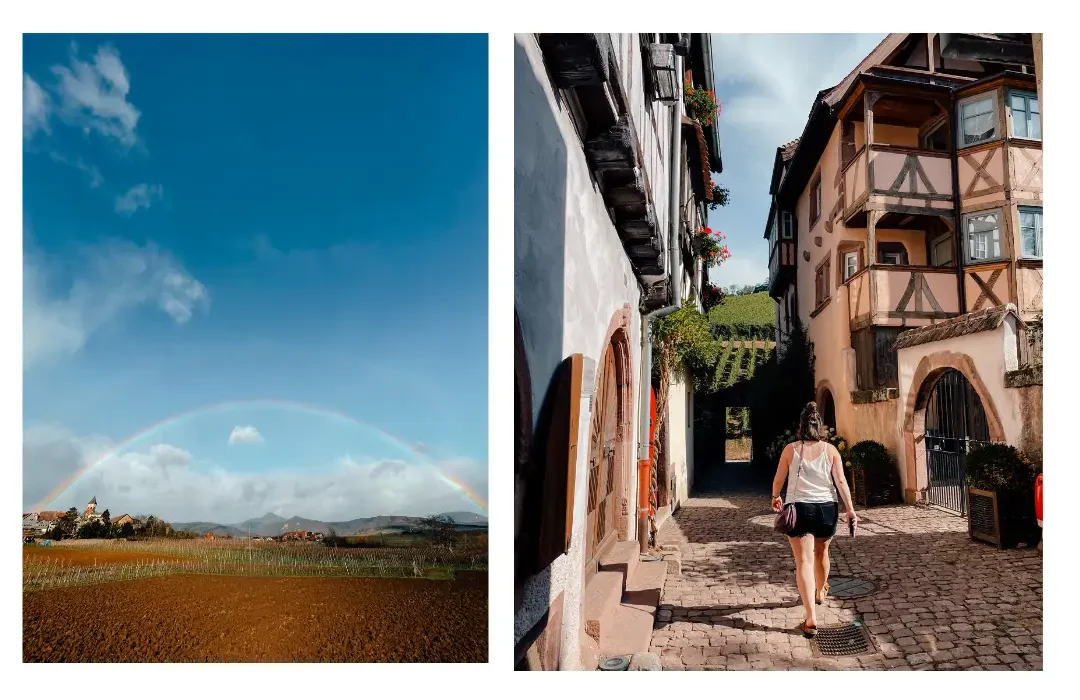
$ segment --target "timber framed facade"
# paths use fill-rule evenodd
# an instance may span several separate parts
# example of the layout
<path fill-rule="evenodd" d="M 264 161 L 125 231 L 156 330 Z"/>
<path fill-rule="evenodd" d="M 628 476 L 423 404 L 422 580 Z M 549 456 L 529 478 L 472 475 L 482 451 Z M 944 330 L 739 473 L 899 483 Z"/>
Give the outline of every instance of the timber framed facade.
<path fill-rule="evenodd" d="M 778 344 L 796 319 L 806 328 L 815 349 L 818 399 L 835 402 L 835 428 L 852 443 L 872 438 L 901 456 L 899 396 L 908 392 L 911 372 L 901 364 L 895 343 L 906 332 L 1008 307 L 1015 310 L 1017 331 L 1022 345 L 1025 325 L 1042 314 L 1042 123 L 1031 34 L 891 34 L 838 85 L 818 93 L 801 138 L 777 148 L 770 191 L 772 203 L 765 234 L 770 246 L 769 291 L 777 305 Z"/>

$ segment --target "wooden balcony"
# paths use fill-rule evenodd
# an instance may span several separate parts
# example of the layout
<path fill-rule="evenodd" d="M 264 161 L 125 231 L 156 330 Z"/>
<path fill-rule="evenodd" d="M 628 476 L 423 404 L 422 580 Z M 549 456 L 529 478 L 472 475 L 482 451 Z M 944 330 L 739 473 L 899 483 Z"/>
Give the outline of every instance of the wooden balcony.
<path fill-rule="evenodd" d="M 769 292 L 771 297 L 778 298 L 782 295 L 785 288 L 794 281 L 796 268 L 796 248 L 794 240 L 779 240 L 773 245 L 769 260 Z"/>
<path fill-rule="evenodd" d="M 845 283 L 848 290 L 848 315 L 852 331 L 872 326 L 888 326 L 907 327 L 922 326 L 960 315 L 956 269 L 918 266 L 873 265 L 860 271 Z"/>
<path fill-rule="evenodd" d="M 951 217 L 953 210 L 952 183 L 952 169 L 949 153 L 901 146 L 874 144 L 869 148 L 860 148 L 843 170 L 842 186 L 843 218 L 848 227 L 865 226 L 866 212 L 873 211 Z"/>

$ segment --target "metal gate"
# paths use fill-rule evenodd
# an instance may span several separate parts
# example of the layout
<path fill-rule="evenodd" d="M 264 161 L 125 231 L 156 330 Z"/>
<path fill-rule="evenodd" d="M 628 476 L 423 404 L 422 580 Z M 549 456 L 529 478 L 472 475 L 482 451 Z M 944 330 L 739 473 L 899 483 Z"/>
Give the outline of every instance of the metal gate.
<path fill-rule="evenodd" d="M 936 380 L 927 401 L 925 425 L 925 444 L 928 475 L 927 499 L 930 503 L 964 515 L 966 510 L 965 457 L 972 446 L 990 442 L 986 416 L 978 394 L 960 371 L 949 369 Z"/>
<path fill-rule="evenodd" d="M 586 563 L 591 567 L 615 536 L 615 514 L 616 446 L 618 421 L 618 387 L 613 348 L 609 346 L 605 353 L 599 389 L 592 413 L 590 432 Z"/>

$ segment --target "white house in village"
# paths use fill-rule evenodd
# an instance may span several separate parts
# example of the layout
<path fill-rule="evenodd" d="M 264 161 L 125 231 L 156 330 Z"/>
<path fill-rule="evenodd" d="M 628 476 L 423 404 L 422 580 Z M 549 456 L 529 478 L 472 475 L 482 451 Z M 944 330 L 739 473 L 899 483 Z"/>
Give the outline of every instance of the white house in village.
<path fill-rule="evenodd" d="M 687 299 L 700 299 L 708 276 L 692 243 L 695 232 L 706 225 L 712 173 L 722 169 L 716 129 L 690 117 L 683 101 L 684 80 L 704 90 L 713 90 L 711 40 L 708 34 L 518 34 L 515 48 L 515 642 L 519 669 L 594 669 L 600 655 L 647 650 L 665 562 L 639 561 L 648 534 L 648 491 L 655 482 L 658 520 L 676 508 L 692 484 L 692 389 L 679 380 L 670 390 L 659 464 L 650 460 L 651 347 L 647 334 L 651 317 L 671 312 Z M 623 605 L 628 593 L 654 590 L 656 599 L 650 607 L 647 594 L 633 596 L 638 606 Z"/>

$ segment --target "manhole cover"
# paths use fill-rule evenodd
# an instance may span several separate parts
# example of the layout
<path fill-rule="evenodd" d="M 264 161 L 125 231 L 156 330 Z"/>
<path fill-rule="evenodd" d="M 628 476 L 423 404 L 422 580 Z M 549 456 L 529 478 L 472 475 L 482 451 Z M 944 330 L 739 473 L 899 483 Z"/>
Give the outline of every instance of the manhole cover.
<path fill-rule="evenodd" d="M 812 641 L 812 646 L 817 656 L 856 656 L 875 652 L 876 650 L 864 626 L 859 621 L 848 624 L 825 626 L 819 626 L 817 632 Z"/>
<path fill-rule="evenodd" d="M 617 656 L 602 659 L 599 663 L 600 670 L 605 671 L 624 671 L 628 669 L 630 662 L 630 656 Z"/>
<path fill-rule="evenodd" d="M 827 596 L 842 599 L 856 598 L 868 595 L 876 590 L 876 586 L 871 582 L 860 578 L 840 576 L 829 576 L 828 581 L 830 588 Z"/>

